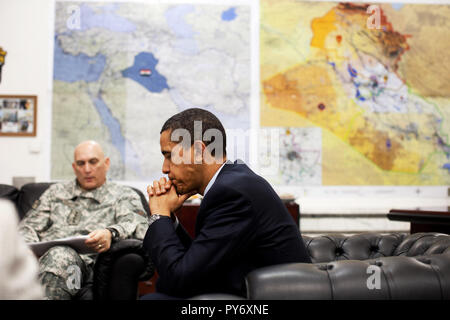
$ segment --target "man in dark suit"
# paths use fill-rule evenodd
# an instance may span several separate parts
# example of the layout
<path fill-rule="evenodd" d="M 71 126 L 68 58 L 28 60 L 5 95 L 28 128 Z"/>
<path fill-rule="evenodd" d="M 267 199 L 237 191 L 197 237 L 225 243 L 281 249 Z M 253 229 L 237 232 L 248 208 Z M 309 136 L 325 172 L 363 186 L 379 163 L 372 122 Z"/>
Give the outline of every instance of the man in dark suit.
<path fill-rule="evenodd" d="M 161 149 L 164 159 L 162 170 L 170 179 L 161 178 L 148 188 L 150 209 L 152 213 L 144 243 L 156 265 L 159 276 L 157 287 L 157 292 L 170 296 L 184 298 L 206 293 L 226 293 L 245 296 L 245 276 L 251 271 L 261 267 L 283 263 L 298 262 L 311 262 L 298 228 L 282 202 L 268 182 L 253 172 L 246 164 L 226 160 L 226 133 L 220 121 L 211 113 L 205 110 L 196 108 L 183 111 L 167 120 L 161 131 L 160 140 Z M 193 241 L 175 219 L 173 214 L 189 196 L 198 193 L 204 196 L 198 213 L 195 230 L 196 235 Z"/>

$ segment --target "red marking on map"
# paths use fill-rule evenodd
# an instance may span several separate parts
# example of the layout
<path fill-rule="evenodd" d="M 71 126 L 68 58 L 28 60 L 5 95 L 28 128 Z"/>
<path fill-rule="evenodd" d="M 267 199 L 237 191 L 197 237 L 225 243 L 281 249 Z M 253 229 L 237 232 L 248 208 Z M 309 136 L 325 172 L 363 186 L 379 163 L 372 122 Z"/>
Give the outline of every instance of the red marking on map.
<path fill-rule="evenodd" d="M 152 72 L 151 71 L 150 69 L 141 69 L 140 71 L 140 75 L 143 76 L 150 76 Z"/>

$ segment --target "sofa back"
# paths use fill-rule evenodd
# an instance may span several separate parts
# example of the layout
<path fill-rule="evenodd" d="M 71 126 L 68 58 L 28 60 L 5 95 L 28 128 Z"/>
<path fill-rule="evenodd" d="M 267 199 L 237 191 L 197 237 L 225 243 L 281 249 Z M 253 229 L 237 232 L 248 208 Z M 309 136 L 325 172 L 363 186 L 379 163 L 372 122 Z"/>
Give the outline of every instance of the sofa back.
<path fill-rule="evenodd" d="M 339 234 L 314 237 L 303 236 L 306 247 L 313 263 L 347 260 L 364 260 L 390 256 L 414 256 L 436 254 L 446 252 L 450 252 L 450 236 L 438 233 L 418 233 L 414 234 L 402 233 L 392 233 L 388 234 L 372 233 L 364 233 L 350 236 L 340 235 Z"/>
<path fill-rule="evenodd" d="M 17 200 L 17 207 L 20 218 L 21 220 L 32 207 L 36 200 L 38 200 L 45 191 L 52 183 L 29 183 L 22 186 L 19 192 Z"/>
<path fill-rule="evenodd" d="M 19 192 L 19 190 L 15 187 L 10 185 L 4 184 L 0 184 L 0 198 L 9 200 L 15 203 L 16 203 L 17 196 Z"/>

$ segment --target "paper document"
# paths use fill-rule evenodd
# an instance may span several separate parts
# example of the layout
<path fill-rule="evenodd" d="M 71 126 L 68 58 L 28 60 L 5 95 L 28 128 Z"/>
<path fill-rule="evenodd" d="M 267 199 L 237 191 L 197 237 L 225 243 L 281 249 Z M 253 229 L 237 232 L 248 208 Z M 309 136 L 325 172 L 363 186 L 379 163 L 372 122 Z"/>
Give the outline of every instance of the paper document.
<path fill-rule="evenodd" d="M 83 235 L 81 236 L 76 236 L 60 239 L 48 241 L 33 243 L 27 243 L 35 255 L 39 257 L 41 256 L 48 250 L 52 247 L 57 246 L 63 245 L 72 247 L 75 250 L 80 254 L 95 253 L 97 252 L 93 248 L 89 248 L 84 242 L 90 237 L 87 235 Z"/>

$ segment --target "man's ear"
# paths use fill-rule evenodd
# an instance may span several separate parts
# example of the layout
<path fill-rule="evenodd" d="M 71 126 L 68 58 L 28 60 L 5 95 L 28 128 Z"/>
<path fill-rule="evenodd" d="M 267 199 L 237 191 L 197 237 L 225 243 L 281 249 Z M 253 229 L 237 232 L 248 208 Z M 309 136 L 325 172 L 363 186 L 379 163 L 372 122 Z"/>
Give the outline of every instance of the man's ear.
<path fill-rule="evenodd" d="M 203 153 L 206 147 L 204 143 L 202 141 L 198 140 L 197 139 L 194 143 L 193 148 L 194 146 L 194 164 L 202 164 L 203 160 Z"/>
<path fill-rule="evenodd" d="M 74 162 L 72 164 L 72 168 L 73 168 L 75 175 L 76 173 L 76 163 Z"/>
<path fill-rule="evenodd" d="M 108 156 L 105 160 L 106 171 L 107 170 L 108 172 L 110 165 L 110 159 Z"/>

